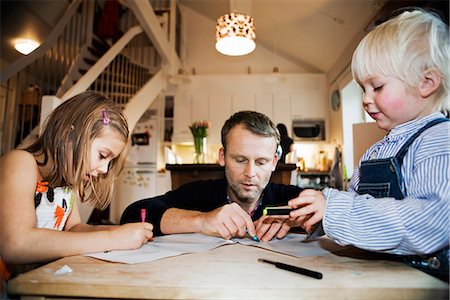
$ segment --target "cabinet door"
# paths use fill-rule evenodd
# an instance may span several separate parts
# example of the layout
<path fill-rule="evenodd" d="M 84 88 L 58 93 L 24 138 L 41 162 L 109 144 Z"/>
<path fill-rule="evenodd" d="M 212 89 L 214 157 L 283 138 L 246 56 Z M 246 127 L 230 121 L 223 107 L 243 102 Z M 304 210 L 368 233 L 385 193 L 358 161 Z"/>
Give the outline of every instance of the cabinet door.
<path fill-rule="evenodd" d="M 223 94 L 210 94 L 209 111 L 209 119 L 211 122 L 211 128 L 210 133 L 208 139 L 211 143 L 221 144 L 221 130 L 224 123 L 232 114 L 232 108 L 231 95 Z"/>
<path fill-rule="evenodd" d="M 192 141 L 192 136 L 189 127 L 192 123 L 191 114 L 192 101 L 191 96 L 178 95 L 174 97 L 174 130 L 172 138 L 173 142 L 183 142 Z"/>
<path fill-rule="evenodd" d="M 291 94 L 291 101 L 292 111 L 296 113 L 292 118 L 303 119 L 326 119 L 326 115 L 327 109 L 326 107 L 324 91 L 321 89 L 304 89 L 301 93 L 295 92 Z"/>
<path fill-rule="evenodd" d="M 273 94 L 271 93 L 257 93 L 255 96 L 255 107 L 256 111 L 264 114 L 270 118 L 272 121 L 273 119 Z"/>
<path fill-rule="evenodd" d="M 290 96 L 288 92 L 280 92 L 274 94 L 273 105 L 274 111 L 273 122 L 276 124 L 281 123 L 285 124 L 288 129 L 289 135 L 290 133 L 292 120 L 291 116 L 292 108 L 291 110 L 290 100 Z"/>
<path fill-rule="evenodd" d="M 233 113 L 236 112 L 245 110 L 249 110 L 254 111 L 255 109 L 255 97 L 253 93 L 235 93 L 233 94 L 232 95 L 232 109 Z"/>
<path fill-rule="evenodd" d="M 192 98 L 192 122 L 196 121 L 209 120 L 209 102 L 208 95 L 202 94 L 194 94 Z"/>

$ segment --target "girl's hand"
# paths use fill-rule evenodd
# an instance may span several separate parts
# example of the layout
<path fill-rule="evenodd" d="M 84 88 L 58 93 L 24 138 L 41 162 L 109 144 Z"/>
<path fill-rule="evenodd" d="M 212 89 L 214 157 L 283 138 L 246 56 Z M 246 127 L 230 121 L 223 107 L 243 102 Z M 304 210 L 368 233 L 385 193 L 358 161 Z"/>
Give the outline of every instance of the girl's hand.
<path fill-rule="evenodd" d="M 305 220 L 302 226 L 308 232 L 312 231 L 312 226 L 317 223 L 323 218 L 326 205 L 322 192 L 316 190 L 308 189 L 301 192 L 298 197 L 293 199 L 288 202 L 288 205 L 294 208 L 298 208 L 290 213 L 290 219 L 295 219 L 299 220 L 304 218 Z"/>
<path fill-rule="evenodd" d="M 137 249 L 149 241 L 153 239 L 153 225 L 149 223 L 140 223 L 130 223 L 122 225 L 116 228 L 111 231 L 114 239 L 114 245 L 116 245 L 115 249 L 111 250 L 124 250 Z"/>

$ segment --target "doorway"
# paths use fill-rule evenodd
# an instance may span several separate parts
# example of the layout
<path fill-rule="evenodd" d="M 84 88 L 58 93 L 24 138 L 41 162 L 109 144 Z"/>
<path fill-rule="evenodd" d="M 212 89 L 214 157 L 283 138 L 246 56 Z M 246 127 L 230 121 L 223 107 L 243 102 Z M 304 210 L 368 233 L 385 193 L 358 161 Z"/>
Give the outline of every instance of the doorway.
<path fill-rule="evenodd" d="M 362 91 L 358 84 L 353 79 L 341 90 L 342 106 L 343 146 L 343 158 L 344 174 L 347 179 L 352 177 L 355 166 L 353 160 L 353 124 L 366 122 L 365 113 L 362 102 Z"/>

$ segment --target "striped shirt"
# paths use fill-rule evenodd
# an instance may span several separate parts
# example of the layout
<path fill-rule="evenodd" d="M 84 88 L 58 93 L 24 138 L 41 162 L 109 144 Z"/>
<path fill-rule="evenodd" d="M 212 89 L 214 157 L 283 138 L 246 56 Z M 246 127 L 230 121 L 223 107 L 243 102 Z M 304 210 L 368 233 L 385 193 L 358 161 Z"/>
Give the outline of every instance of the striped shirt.
<path fill-rule="evenodd" d="M 338 243 L 344 245 L 352 245 L 364 249 L 402 255 L 409 254 L 429 254 L 448 246 L 450 231 L 449 213 L 450 193 L 450 122 L 443 122 L 428 129 L 419 136 L 411 145 L 404 158 L 401 170 L 403 178 L 402 187 L 405 198 L 399 201 L 393 198 L 375 198 L 367 194 L 363 195 L 357 195 L 359 183 L 359 173 L 357 169 L 351 179 L 349 191 L 345 192 L 330 188 L 325 189 L 323 193 L 326 200 L 326 208 L 323 220 L 324 232 Z M 365 152 L 360 161 L 385 158 L 395 156 L 407 139 L 430 121 L 444 116 L 440 113 L 435 113 L 423 118 L 414 120 L 400 125 L 391 130 L 384 138 L 373 145 Z"/>

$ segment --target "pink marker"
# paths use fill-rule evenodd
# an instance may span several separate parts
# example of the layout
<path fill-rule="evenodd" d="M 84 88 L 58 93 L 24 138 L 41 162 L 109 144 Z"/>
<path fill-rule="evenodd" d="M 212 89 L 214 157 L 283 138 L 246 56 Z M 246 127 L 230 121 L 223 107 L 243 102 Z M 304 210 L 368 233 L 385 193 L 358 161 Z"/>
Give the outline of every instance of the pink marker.
<path fill-rule="evenodd" d="M 142 223 L 146 222 L 146 210 L 147 209 L 143 208 L 141 210 L 141 221 Z"/>

